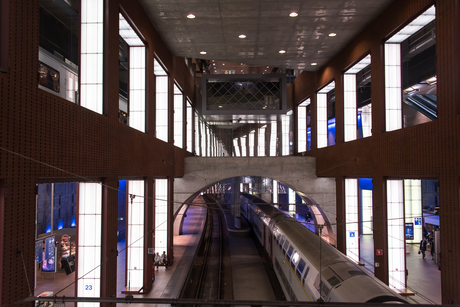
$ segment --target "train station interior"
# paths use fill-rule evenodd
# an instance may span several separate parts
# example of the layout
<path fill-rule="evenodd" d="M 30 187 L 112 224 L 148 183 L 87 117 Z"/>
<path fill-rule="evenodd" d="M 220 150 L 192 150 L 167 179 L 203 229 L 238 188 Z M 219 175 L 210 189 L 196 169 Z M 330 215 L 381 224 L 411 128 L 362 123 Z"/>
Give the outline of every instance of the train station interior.
<path fill-rule="evenodd" d="M 259 301 L 297 306 L 306 301 L 367 303 L 402 302 L 426 305 L 460 305 L 460 222 L 460 0 L 300 0 L 290 1 L 216 0 L 0 0 L 0 119 L 0 305 L 49 306 L 181 305 L 200 259 L 202 242 L 214 224 L 223 223 L 223 275 L 208 277 L 224 284 L 219 296 L 201 296 L 217 305 L 258 305 Z M 332 258 L 348 267 L 349 286 L 334 267 Z M 367 287 L 377 289 L 373 298 L 361 298 Z M 311 249 L 297 244 L 313 234 Z M 157 267 L 156 253 L 166 254 Z"/>

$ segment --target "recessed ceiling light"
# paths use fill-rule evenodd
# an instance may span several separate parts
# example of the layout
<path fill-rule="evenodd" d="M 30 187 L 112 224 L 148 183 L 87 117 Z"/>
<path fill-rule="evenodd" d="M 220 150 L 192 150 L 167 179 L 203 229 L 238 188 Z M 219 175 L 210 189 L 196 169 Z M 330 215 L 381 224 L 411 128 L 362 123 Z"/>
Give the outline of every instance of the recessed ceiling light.
<path fill-rule="evenodd" d="M 329 33 L 329 36 L 332 37 L 334 37 L 338 34 L 331 32 L 333 33 Z"/>
<path fill-rule="evenodd" d="M 284 50 L 280 50 L 279 53 L 282 54 L 286 53 L 286 51 Z"/>
<path fill-rule="evenodd" d="M 311 63 L 311 66 L 316 66 L 317 64 L 318 63 L 315 62 Z"/>
<path fill-rule="evenodd" d="M 239 38 L 246 38 L 246 35 L 245 34 L 241 34 L 240 36 L 239 34 Z"/>
<path fill-rule="evenodd" d="M 193 14 L 189 14 L 188 13 L 187 18 L 192 19 L 194 19 L 196 16 Z"/>
<path fill-rule="evenodd" d="M 200 54 L 204 55 L 204 54 L 208 53 L 205 51 L 201 51 Z"/>
<path fill-rule="evenodd" d="M 297 17 L 298 15 L 298 13 L 294 12 L 292 12 L 288 15 L 291 17 Z"/>
<path fill-rule="evenodd" d="M 215 66 L 215 63 L 212 64 Z"/>
<path fill-rule="evenodd" d="M 269 68 L 269 66 L 266 67 Z"/>
<path fill-rule="evenodd" d="M 225 65 L 225 63 L 222 63 L 222 65 Z"/>

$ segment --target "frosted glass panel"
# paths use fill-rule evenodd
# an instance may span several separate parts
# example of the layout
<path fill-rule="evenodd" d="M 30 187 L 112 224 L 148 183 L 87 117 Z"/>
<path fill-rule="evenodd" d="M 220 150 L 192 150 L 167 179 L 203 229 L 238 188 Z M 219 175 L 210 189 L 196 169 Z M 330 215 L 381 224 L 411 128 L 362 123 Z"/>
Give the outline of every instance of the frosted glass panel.
<path fill-rule="evenodd" d="M 80 69 L 81 75 L 81 91 L 80 104 L 84 107 L 101 114 L 103 109 L 103 86 L 102 82 L 103 72 L 103 20 L 104 0 L 81 0 L 81 27 L 82 31 L 81 40 L 81 65 Z"/>
<path fill-rule="evenodd" d="M 258 137 L 258 156 L 261 157 L 266 156 L 265 151 L 265 134 L 266 126 L 262 126 L 264 127 L 259 128 Z"/>
<path fill-rule="evenodd" d="M 177 86 L 178 85 L 174 85 L 174 145 L 178 147 L 183 148 L 183 95 L 181 91 Z"/>
<path fill-rule="evenodd" d="M 78 267 L 78 271 L 77 296 L 82 297 L 100 297 L 101 247 L 102 207 L 102 187 L 100 183 L 89 182 L 87 183 L 79 183 L 79 203 L 77 232 L 78 240 L 77 254 L 79 258 Z M 82 303 L 78 303 L 79 306 L 83 306 Z M 94 306 L 100 306 L 97 302 Z M 88 307 L 88 304 L 83 305 Z"/>
<path fill-rule="evenodd" d="M 325 93 L 318 93 L 317 96 L 317 147 L 320 148 L 326 147 L 328 143 L 327 118 L 327 94 Z"/>
<path fill-rule="evenodd" d="M 310 98 L 308 98 L 308 99 L 300 104 L 297 109 L 298 132 L 297 134 L 298 136 L 298 152 L 303 152 L 307 151 L 307 108 L 310 103 Z"/>
<path fill-rule="evenodd" d="M 389 286 L 396 289 L 401 289 L 405 288 L 405 240 L 404 217 L 403 181 L 404 180 L 387 180 L 387 221 L 388 243 L 388 259 L 389 281 Z"/>
<path fill-rule="evenodd" d="M 400 44 L 390 44 L 386 43 L 385 46 L 385 111 L 386 131 L 391 131 L 403 128 L 402 127 L 402 109 L 401 102 L 402 104 L 401 81 L 401 49 Z"/>
<path fill-rule="evenodd" d="M 356 106 L 357 108 L 356 95 L 356 74 L 345 74 L 343 79 L 344 85 L 344 127 L 345 131 L 344 132 L 345 142 L 357 139 L 357 113 Z"/>
<path fill-rule="evenodd" d="M 155 243 L 155 252 L 162 254 L 163 251 L 167 251 L 167 239 L 168 209 L 168 179 L 155 179 Z"/>
<path fill-rule="evenodd" d="M 282 126 L 282 155 L 285 156 L 289 155 L 290 153 L 289 133 L 290 121 L 290 116 L 288 115 L 283 115 L 281 116 Z"/>
<path fill-rule="evenodd" d="M 187 99 L 187 120 L 186 124 L 187 138 L 187 148 L 186 148 L 188 152 L 193 152 L 193 108 L 191 104 L 190 100 Z"/>
<path fill-rule="evenodd" d="M 168 142 L 169 140 L 168 134 L 168 130 L 169 102 L 168 98 L 169 84 L 169 78 L 168 76 L 162 67 L 155 58 L 154 62 L 156 97 L 156 137 L 161 140 Z"/>
<path fill-rule="evenodd" d="M 358 220 L 358 179 L 345 179 L 345 206 L 346 228 L 346 255 L 356 262 L 359 262 L 360 257 L 359 252 L 359 243 Z"/>
<path fill-rule="evenodd" d="M 276 156 L 277 154 L 277 123 L 276 121 L 272 121 L 271 123 L 270 140 L 270 156 Z"/>
<path fill-rule="evenodd" d="M 128 194 L 127 231 L 126 246 L 127 244 L 127 268 L 126 266 L 127 282 L 126 287 L 135 288 L 143 287 L 143 272 L 144 268 L 143 265 L 144 235 L 144 223 L 145 201 L 145 184 L 144 180 L 128 180 Z"/>

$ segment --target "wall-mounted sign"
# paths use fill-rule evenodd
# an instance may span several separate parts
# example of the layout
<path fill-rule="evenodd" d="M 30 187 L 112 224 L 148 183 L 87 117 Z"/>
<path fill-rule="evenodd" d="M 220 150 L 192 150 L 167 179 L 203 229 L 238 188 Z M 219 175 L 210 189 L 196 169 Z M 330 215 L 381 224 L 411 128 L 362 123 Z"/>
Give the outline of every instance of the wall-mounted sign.
<path fill-rule="evenodd" d="M 50 258 L 54 256 L 55 246 L 55 237 L 50 237 L 45 239 L 45 245 L 44 258 L 45 260 Z"/>
<path fill-rule="evenodd" d="M 415 218 L 414 219 L 414 224 L 417 225 L 422 225 L 422 219 L 421 217 L 417 217 Z"/>
<path fill-rule="evenodd" d="M 383 249 L 377 249 L 376 252 L 377 257 L 378 256 L 382 256 L 383 254 Z"/>

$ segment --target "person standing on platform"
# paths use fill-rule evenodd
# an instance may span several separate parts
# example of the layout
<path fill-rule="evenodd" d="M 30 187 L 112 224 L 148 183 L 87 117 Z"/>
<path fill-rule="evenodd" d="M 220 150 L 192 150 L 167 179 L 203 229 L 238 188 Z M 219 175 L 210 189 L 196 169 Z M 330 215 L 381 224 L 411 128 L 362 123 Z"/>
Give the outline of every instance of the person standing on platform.
<path fill-rule="evenodd" d="M 421 242 L 420 241 L 419 253 L 420 255 L 420 251 L 421 252 L 423 256 L 422 257 L 423 260 L 425 258 L 425 254 L 427 246 L 427 242 L 424 236 Z"/>
<path fill-rule="evenodd" d="M 168 261 L 167 256 L 164 250 L 163 253 L 161 256 L 161 261 L 164 265 L 166 269 L 168 266 Z"/>
<path fill-rule="evenodd" d="M 157 252 L 154 259 L 154 263 L 158 271 L 160 261 L 161 259 L 161 255 L 160 257 L 159 252 Z"/>

